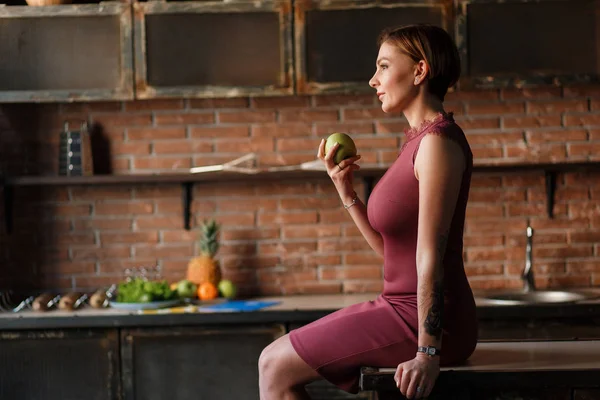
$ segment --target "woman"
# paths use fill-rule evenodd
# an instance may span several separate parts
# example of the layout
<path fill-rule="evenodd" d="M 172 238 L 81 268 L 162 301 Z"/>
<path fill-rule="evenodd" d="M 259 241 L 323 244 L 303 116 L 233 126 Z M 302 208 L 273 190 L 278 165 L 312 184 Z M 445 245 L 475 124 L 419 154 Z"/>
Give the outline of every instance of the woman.
<path fill-rule="evenodd" d="M 435 383 L 440 366 L 462 362 L 472 354 L 477 342 L 477 324 L 474 298 L 464 270 L 462 237 L 472 169 L 472 153 L 463 132 L 442 106 L 448 88 L 456 83 L 460 74 L 460 62 L 458 52 L 451 38 L 443 29 L 428 25 L 413 25 L 382 32 L 380 37 L 376 71 L 369 83 L 376 91 L 385 113 L 403 113 L 410 125 L 398 157 L 375 187 L 366 207 L 358 198 L 352 186 L 352 173 L 360 167 L 355 163 L 361 156 L 345 159 L 337 165 L 332 161 L 337 145 L 324 154 L 324 140 L 319 144 L 318 157 L 322 159 L 346 209 L 373 250 L 384 257 L 384 292 L 375 300 L 342 309 L 276 340 L 264 350 L 259 362 L 261 400 L 309 399 L 302 386 L 314 379 L 324 378 L 351 393 L 357 393 L 361 366 L 397 367 L 395 379 L 400 391 L 408 398 L 428 397 Z"/>

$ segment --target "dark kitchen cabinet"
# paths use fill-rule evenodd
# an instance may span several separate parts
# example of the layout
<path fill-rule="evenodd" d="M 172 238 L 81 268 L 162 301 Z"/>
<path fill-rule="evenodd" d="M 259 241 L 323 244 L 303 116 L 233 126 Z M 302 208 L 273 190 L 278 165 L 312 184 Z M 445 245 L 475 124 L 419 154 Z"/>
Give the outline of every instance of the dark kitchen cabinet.
<path fill-rule="evenodd" d="M 377 39 L 381 31 L 385 28 L 421 22 L 440 26 L 452 34 L 451 1 L 359 1 L 337 0 L 328 1 L 296 0 L 295 5 L 295 48 L 296 84 L 298 92 L 312 94 L 338 92 L 373 92 L 367 83 L 374 73 L 376 60 L 378 52 Z"/>
<path fill-rule="evenodd" d="M 263 326 L 205 327 L 184 327 L 131 329 L 122 331 L 122 346 L 121 353 L 122 361 L 124 400 L 162 400 L 167 399 L 188 400 L 219 399 L 258 400 L 258 359 L 263 349 L 274 340 L 285 333 L 284 325 L 271 325 Z"/>
<path fill-rule="evenodd" d="M 252 2 L 238 0 L 223 2 L 219 1 L 201 2 L 194 1 L 178 2 L 155 1 L 134 3 L 135 31 L 136 97 L 143 99 L 157 97 L 230 97 L 256 95 L 280 95 L 293 94 L 291 0 L 268 0 Z"/>
<path fill-rule="evenodd" d="M 25 6 L 0 6 L 0 98 L 0 102 L 87 101 L 107 98 L 119 100 L 133 99 L 133 67 L 131 41 L 132 26 L 130 5 L 125 3 L 108 2 L 96 4 L 62 5 L 37 7 Z"/>
<path fill-rule="evenodd" d="M 75 399 L 98 400 L 120 400 L 118 335 L 116 330 L 109 331 L 99 330 L 76 329 L 74 330 L 61 330 L 0 332 L 0 399 L 15 400 L 56 400 Z"/>
<path fill-rule="evenodd" d="M 456 23 L 458 44 L 462 59 L 463 73 L 460 87 L 518 87 L 534 85 L 559 85 L 563 84 L 597 82 L 600 75 L 600 2 L 596 0 L 545 0 L 533 1 L 511 0 L 457 0 Z"/>

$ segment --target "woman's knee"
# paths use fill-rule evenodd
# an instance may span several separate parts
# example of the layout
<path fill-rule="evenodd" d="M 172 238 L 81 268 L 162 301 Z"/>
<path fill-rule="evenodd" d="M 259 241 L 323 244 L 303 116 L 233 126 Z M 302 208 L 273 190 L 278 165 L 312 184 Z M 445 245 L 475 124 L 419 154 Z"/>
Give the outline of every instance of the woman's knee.
<path fill-rule="evenodd" d="M 259 373 L 263 376 L 267 374 L 270 375 L 276 372 L 280 367 L 276 364 L 278 364 L 278 360 L 282 360 L 282 346 L 279 345 L 279 341 L 283 338 L 279 338 L 264 348 L 260 355 L 258 365 L 259 369 Z"/>

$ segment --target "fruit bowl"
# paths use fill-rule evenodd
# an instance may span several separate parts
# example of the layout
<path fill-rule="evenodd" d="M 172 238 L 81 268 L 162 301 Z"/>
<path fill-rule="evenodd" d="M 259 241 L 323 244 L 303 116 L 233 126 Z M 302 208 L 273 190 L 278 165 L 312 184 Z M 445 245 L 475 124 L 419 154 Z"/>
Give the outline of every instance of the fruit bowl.
<path fill-rule="evenodd" d="M 113 301 L 108 301 L 111 308 L 123 310 L 138 310 L 157 309 L 175 306 L 181 303 L 181 299 L 172 299 L 170 300 L 158 301 L 135 303 L 129 303 Z"/>

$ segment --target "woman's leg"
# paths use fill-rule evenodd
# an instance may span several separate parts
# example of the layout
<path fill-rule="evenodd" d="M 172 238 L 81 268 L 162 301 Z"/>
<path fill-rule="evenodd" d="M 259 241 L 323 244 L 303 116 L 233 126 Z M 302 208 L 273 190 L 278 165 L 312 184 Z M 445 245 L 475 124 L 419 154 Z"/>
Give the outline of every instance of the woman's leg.
<path fill-rule="evenodd" d="M 259 378 L 260 400 L 299 400 L 310 399 L 303 386 L 315 380 L 320 379 L 320 375 L 301 359 L 293 347 L 289 339 L 289 335 L 287 334 L 276 340 L 265 348 L 262 353 L 259 360 Z"/>

